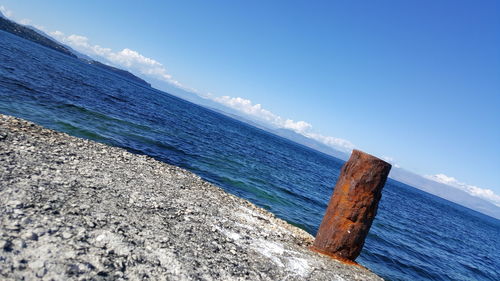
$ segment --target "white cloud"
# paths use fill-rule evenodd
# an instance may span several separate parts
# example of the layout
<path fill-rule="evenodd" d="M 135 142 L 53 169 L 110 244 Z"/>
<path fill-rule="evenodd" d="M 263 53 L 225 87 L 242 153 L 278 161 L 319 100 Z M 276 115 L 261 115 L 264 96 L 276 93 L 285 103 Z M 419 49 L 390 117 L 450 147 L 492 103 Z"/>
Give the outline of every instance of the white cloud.
<path fill-rule="evenodd" d="M 40 25 L 35 25 L 37 24 L 33 25 L 35 28 L 44 32 L 47 33 L 47 31 L 45 27 Z"/>
<path fill-rule="evenodd" d="M 262 108 L 261 104 L 253 104 L 250 100 L 239 97 L 220 96 L 211 98 L 215 101 L 244 113 L 262 119 L 271 123 L 277 125 L 281 122 L 281 118 L 274 114 L 269 111 Z"/>
<path fill-rule="evenodd" d="M 382 159 L 387 162 L 389 163 L 396 168 L 400 168 L 400 165 L 398 165 L 393 157 L 387 156 L 383 156 Z"/>
<path fill-rule="evenodd" d="M 425 177 L 434 181 L 448 185 L 462 190 L 470 194 L 470 195 L 478 197 L 486 200 L 494 204 L 500 208 L 500 196 L 496 194 L 490 189 L 485 189 L 472 185 L 467 184 L 459 181 L 453 177 L 448 176 L 443 174 L 437 174 L 435 175 L 426 175 Z"/>
<path fill-rule="evenodd" d="M 60 38 L 58 37 L 64 36 L 64 33 L 60 32 L 62 31 L 57 30 L 55 31 L 50 32 L 50 35 L 54 36 L 56 38 Z"/>
<path fill-rule="evenodd" d="M 180 83 L 172 78 L 171 74 L 168 74 L 166 69 L 162 64 L 155 60 L 145 56 L 136 51 L 126 48 L 117 52 L 99 45 L 91 44 L 88 38 L 84 36 L 74 34 L 67 36 L 62 31 L 50 32 L 50 35 L 77 50 L 89 56 L 103 58 L 107 61 L 119 67 L 125 68 L 131 71 L 140 73 L 172 84 L 180 88 L 187 89 Z"/>
<path fill-rule="evenodd" d="M 385 161 L 390 163 L 394 162 L 394 158 L 389 156 L 384 156 L 381 158 Z"/>
<path fill-rule="evenodd" d="M 68 43 L 75 47 L 86 48 L 91 48 L 88 42 L 88 38 L 83 36 L 77 35 L 71 35 L 66 38 L 63 37 L 62 39 L 66 41 Z M 57 33 L 63 36 L 65 35 L 61 32 Z"/>
<path fill-rule="evenodd" d="M 59 39 L 64 38 L 64 33 L 60 31 L 57 30 L 55 31 L 48 33 L 56 39 L 61 40 Z"/>
<path fill-rule="evenodd" d="M 29 19 L 22 19 L 18 22 L 23 25 L 27 25 L 31 24 L 31 20 Z"/>
<path fill-rule="evenodd" d="M 355 146 L 350 142 L 344 139 L 327 136 L 312 132 L 312 125 L 304 121 L 295 121 L 290 119 L 286 119 L 273 113 L 266 109 L 262 108 L 261 104 L 253 104 L 250 100 L 239 97 L 232 97 L 228 96 L 214 97 L 211 93 L 206 96 L 215 101 L 249 115 L 268 122 L 280 128 L 284 128 L 292 130 L 309 138 L 311 138 L 329 146 L 343 151 L 350 152 Z"/>
<path fill-rule="evenodd" d="M 339 149 L 346 152 L 350 152 L 351 150 L 355 148 L 354 144 L 347 140 L 330 136 L 325 136 L 321 134 L 313 133 L 307 133 L 303 135 L 313 139 L 314 139 L 334 148 Z"/>
<path fill-rule="evenodd" d="M 7 8 L 2 5 L 1 7 L 0 5 L 0 10 L 1 14 L 2 14 L 7 18 L 11 18 L 13 14 L 12 11 L 8 10 Z"/>
<path fill-rule="evenodd" d="M 304 133 L 313 127 L 312 126 L 312 125 L 304 121 L 300 121 L 294 122 L 293 120 L 289 119 L 287 119 L 284 123 L 284 128 L 290 129 L 298 133 Z"/>

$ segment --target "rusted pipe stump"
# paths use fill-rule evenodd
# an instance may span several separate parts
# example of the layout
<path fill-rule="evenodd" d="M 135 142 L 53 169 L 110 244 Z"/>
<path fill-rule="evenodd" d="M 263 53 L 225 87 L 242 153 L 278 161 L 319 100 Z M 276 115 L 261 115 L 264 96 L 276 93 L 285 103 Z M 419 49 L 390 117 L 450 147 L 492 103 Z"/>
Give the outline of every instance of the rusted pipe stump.
<path fill-rule="evenodd" d="M 357 150 L 353 150 L 350 159 L 343 166 L 332 196 L 329 202 L 326 212 L 319 229 L 314 243 L 311 249 L 317 252 L 348 262 L 353 262 L 359 255 L 363 247 L 365 239 L 368 233 L 376 214 L 382 191 L 391 168 L 390 164 L 373 156 Z"/>

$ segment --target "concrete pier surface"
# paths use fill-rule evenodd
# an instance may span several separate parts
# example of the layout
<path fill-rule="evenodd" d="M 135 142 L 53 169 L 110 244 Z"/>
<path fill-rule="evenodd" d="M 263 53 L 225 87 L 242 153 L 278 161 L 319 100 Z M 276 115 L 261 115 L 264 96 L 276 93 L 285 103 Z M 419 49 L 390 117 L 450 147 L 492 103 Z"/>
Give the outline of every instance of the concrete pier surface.
<path fill-rule="evenodd" d="M 276 280 L 383 280 L 363 267 L 348 265 L 309 250 L 314 238 L 310 234 L 275 217 L 270 213 L 207 182 L 190 172 L 155 160 L 149 157 L 132 154 L 123 149 L 73 137 L 47 129 L 17 118 L 0 115 L 0 280 Z"/>

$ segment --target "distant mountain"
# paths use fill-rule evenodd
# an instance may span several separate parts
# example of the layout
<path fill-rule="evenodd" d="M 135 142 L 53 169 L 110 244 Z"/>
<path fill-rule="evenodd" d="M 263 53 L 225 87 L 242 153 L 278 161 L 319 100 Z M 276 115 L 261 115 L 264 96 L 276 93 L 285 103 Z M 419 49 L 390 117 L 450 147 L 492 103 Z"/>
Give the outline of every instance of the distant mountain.
<path fill-rule="evenodd" d="M 90 64 L 106 70 L 113 73 L 117 74 L 123 77 L 125 77 L 138 83 L 146 86 L 151 87 L 151 84 L 129 72 L 109 65 L 104 64 L 100 62 L 94 60 L 90 60 L 80 59 Z"/>
<path fill-rule="evenodd" d="M 88 57 L 75 51 L 69 47 L 62 44 L 53 39 L 42 31 L 35 28 L 30 27 L 18 24 L 8 19 L 0 12 L 0 29 L 41 45 L 67 55 L 81 60 L 87 63 L 95 66 L 133 81 L 140 84 L 150 87 L 151 85 L 144 80 L 125 70 L 119 69 L 88 58 Z"/>
<path fill-rule="evenodd" d="M 278 128 L 270 131 L 272 133 L 277 135 L 288 139 L 305 146 L 324 153 L 335 157 L 344 161 L 347 161 L 350 155 L 348 153 L 335 149 L 320 142 L 297 133 L 291 130 L 282 128 Z"/>
<path fill-rule="evenodd" d="M 37 43 L 46 47 L 76 58 L 76 56 L 69 50 L 65 47 L 55 41 L 44 36 L 30 28 L 16 23 L 8 19 L 2 15 L 0 18 L 0 29 L 18 36 L 31 41 Z"/>
<path fill-rule="evenodd" d="M 56 42 L 67 49 L 72 53 L 78 57 L 78 58 L 83 59 L 89 60 L 93 60 L 91 57 L 81 53 L 77 51 L 71 47 L 65 44 L 61 43 L 61 42 L 45 32 L 39 29 L 34 26 L 29 25 L 25 25 L 25 27 L 29 28 L 43 36 L 48 38 L 53 41 Z"/>
<path fill-rule="evenodd" d="M 155 78 L 149 78 L 148 80 L 152 83 L 152 87 L 159 90 L 178 97 L 182 99 L 201 106 L 210 108 L 215 106 L 216 108 L 215 102 L 201 97 L 195 93 L 187 90 L 185 90 L 166 81 Z M 219 105 L 221 104 L 216 103 Z"/>
<path fill-rule="evenodd" d="M 466 192 L 457 188 L 431 180 L 400 168 L 393 167 L 389 176 L 393 179 L 432 194 L 445 199 L 466 207 L 495 218 L 500 219 L 500 207 L 497 206 L 483 199 L 473 196 Z"/>
<path fill-rule="evenodd" d="M 291 130 L 283 128 L 274 127 L 268 124 L 255 119 L 251 119 L 240 116 L 242 115 L 238 111 L 231 109 L 225 107 L 220 105 L 216 107 L 212 105 L 207 107 L 212 110 L 220 113 L 229 117 L 243 122 L 260 129 L 302 145 L 318 151 L 332 156 L 342 160 L 347 161 L 350 155 L 350 154 L 337 150 L 324 144 L 320 142 L 297 133 Z"/>
<path fill-rule="evenodd" d="M 473 196 L 466 192 L 457 188 L 445 184 L 439 183 L 408 171 L 393 166 L 389 177 L 393 179 L 429 193 L 471 209 L 498 219 L 500 219 L 500 207 L 497 206 L 481 198 Z M 275 134 L 324 153 L 335 157 L 342 160 L 347 161 L 350 155 L 323 144 L 315 140 L 311 139 L 287 129 L 276 129 L 272 130 L 266 129 Z"/>

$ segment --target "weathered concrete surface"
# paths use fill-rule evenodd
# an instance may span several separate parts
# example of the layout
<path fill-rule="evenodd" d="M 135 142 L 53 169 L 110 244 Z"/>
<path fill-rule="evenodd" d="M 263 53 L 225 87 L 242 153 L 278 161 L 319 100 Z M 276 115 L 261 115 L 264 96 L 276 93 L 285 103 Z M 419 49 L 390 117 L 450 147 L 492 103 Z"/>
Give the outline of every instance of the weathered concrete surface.
<path fill-rule="evenodd" d="M 319 229 L 312 249 L 319 252 L 345 260 L 354 261 L 360 253 L 363 247 L 365 240 L 377 211 L 378 206 L 386 180 L 391 168 L 390 164 L 382 160 L 358 150 L 354 150 L 351 155 L 350 159 L 343 166 L 338 180 L 335 187 L 326 212 Z"/>
<path fill-rule="evenodd" d="M 148 157 L 131 154 L 122 149 L 72 137 L 43 128 L 22 120 L 0 115 L 0 280 L 233 280 L 383 280 L 362 267 L 348 266 L 308 250 L 314 240 L 310 235 L 246 201 L 229 194 L 191 173 Z"/>

